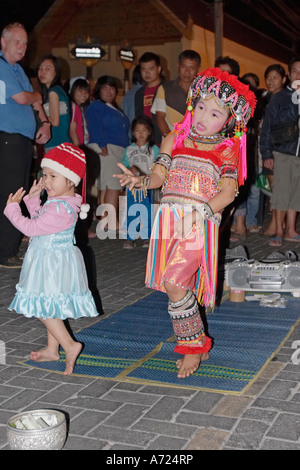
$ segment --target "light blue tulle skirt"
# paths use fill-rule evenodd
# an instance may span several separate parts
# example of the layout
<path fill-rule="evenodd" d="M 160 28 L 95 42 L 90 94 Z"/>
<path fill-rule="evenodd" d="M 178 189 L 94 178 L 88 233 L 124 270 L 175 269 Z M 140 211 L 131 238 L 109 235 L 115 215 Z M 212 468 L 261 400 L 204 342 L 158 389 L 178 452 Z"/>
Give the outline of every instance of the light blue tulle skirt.
<path fill-rule="evenodd" d="M 93 298 L 88 286 L 86 271 L 82 255 L 79 249 L 73 244 L 74 226 L 60 233 L 32 238 L 25 256 L 20 276 L 19 282 L 16 287 L 16 295 L 8 308 L 29 317 L 35 317 L 43 319 L 54 318 L 65 319 L 69 318 L 92 317 L 98 315 Z"/>

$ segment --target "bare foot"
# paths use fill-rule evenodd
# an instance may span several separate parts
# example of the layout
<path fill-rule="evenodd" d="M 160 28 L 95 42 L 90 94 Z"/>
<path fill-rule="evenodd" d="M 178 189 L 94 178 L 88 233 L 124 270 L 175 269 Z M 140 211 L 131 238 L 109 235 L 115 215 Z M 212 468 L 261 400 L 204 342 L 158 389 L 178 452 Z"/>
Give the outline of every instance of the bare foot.
<path fill-rule="evenodd" d="M 76 360 L 82 349 L 82 344 L 78 342 L 75 342 L 73 346 L 69 351 L 65 351 L 66 355 L 66 368 L 64 372 L 64 375 L 71 375 L 73 371 L 75 364 Z"/>
<path fill-rule="evenodd" d="M 275 226 L 270 225 L 263 233 L 264 235 L 272 237 L 273 236 L 276 234 L 276 226 L 274 225 Z"/>
<path fill-rule="evenodd" d="M 180 378 L 184 378 L 189 376 L 195 372 L 198 368 L 200 364 L 200 362 L 208 359 L 210 354 L 206 353 L 202 353 L 204 354 L 186 354 L 183 359 L 179 359 L 176 363 L 177 367 L 179 370 L 177 377 Z"/>
<path fill-rule="evenodd" d="M 58 352 L 55 352 L 47 348 L 44 349 L 39 351 L 35 351 L 31 352 L 30 357 L 30 359 L 36 362 L 42 362 L 55 361 L 59 360 L 59 356 L 60 357 Z"/>

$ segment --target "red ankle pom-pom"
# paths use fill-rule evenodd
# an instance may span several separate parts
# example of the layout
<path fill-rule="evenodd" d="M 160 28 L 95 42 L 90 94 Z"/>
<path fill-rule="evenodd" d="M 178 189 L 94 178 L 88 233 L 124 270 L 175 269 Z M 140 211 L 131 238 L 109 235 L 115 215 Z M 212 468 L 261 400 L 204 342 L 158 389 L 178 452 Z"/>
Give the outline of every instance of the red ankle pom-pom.
<path fill-rule="evenodd" d="M 212 346 L 212 342 L 211 338 L 207 337 L 206 336 L 206 340 L 203 346 L 197 346 L 177 345 L 174 350 L 174 352 L 179 353 L 184 355 L 189 354 L 201 354 L 208 353 L 210 350 Z"/>

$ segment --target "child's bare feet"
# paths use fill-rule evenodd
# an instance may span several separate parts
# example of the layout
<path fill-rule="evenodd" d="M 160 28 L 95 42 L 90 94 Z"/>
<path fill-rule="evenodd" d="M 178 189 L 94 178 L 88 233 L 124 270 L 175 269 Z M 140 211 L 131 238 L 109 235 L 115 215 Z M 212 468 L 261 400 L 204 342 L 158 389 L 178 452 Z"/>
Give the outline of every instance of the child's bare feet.
<path fill-rule="evenodd" d="M 71 349 L 67 351 L 65 351 L 66 355 L 66 368 L 64 372 L 64 375 L 71 375 L 73 371 L 77 357 L 78 357 L 82 349 L 82 344 L 78 342 L 75 342 Z"/>
<path fill-rule="evenodd" d="M 179 359 L 176 363 L 177 367 L 179 370 L 177 377 L 180 378 L 184 378 L 189 376 L 195 372 L 198 368 L 200 364 L 200 362 L 208 359 L 210 354 L 206 353 L 202 353 L 204 354 L 186 354 L 183 359 Z"/>
<path fill-rule="evenodd" d="M 31 352 L 30 357 L 30 359 L 36 362 L 43 362 L 54 361 L 59 360 L 59 353 L 49 349 L 50 348 L 46 348 L 44 349 L 39 351 L 35 351 Z"/>

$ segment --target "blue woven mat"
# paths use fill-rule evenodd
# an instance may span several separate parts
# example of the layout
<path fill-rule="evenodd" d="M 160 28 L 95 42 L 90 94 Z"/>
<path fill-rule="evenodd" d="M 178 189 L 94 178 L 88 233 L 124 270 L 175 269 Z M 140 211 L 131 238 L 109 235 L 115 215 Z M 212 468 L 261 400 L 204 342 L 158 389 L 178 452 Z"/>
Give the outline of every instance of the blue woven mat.
<path fill-rule="evenodd" d="M 208 331 L 213 340 L 213 346 L 208 360 L 202 363 L 197 371 L 190 377 L 183 379 L 177 379 L 176 361 L 180 356 L 173 352 L 175 345 L 172 328 L 167 310 L 167 296 L 159 292 L 154 292 L 133 304 L 108 317 L 100 320 L 95 324 L 78 332 L 75 337 L 86 346 L 78 359 L 74 370 L 74 374 L 98 377 L 122 381 L 162 384 L 171 386 L 239 393 L 257 377 L 259 373 L 287 337 L 298 320 L 300 300 L 288 295 L 286 308 L 276 308 L 260 307 L 258 301 L 235 303 L 226 300 L 208 315 Z M 28 360 L 24 364 L 56 372 L 63 372 L 65 368 L 65 357 L 62 351 L 60 361 L 39 363 Z"/>

